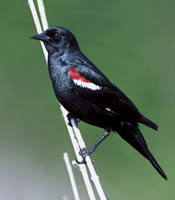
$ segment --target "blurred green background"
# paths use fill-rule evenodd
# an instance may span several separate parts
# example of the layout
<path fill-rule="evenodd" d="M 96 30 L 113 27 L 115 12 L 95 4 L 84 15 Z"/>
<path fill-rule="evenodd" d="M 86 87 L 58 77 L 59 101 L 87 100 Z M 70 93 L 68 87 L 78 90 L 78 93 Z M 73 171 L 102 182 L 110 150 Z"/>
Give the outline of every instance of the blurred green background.
<path fill-rule="evenodd" d="M 110 136 L 92 156 L 95 161 L 95 167 L 99 175 L 105 191 L 111 199 L 130 200 L 158 200 L 175 200 L 175 153 L 174 148 L 175 135 L 174 131 L 175 99 L 174 85 L 175 63 L 175 28 L 174 24 L 175 14 L 175 2 L 171 0 L 165 1 L 136 0 L 112 1 L 91 0 L 85 1 L 80 0 L 72 1 L 45 0 L 47 15 L 50 25 L 60 25 L 68 28 L 76 35 L 82 50 L 108 77 L 130 97 L 144 114 L 160 125 L 158 133 L 148 128 L 141 126 L 144 135 L 147 140 L 151 150 L 167 174 L 170 181 L 164 181 L 157 173 L 150 164 L 117 135 Z M 0 89 L 1 93 L 0 104 L 1 119 L 0 132 L 0 200 L 46 200 L 50 199 L 55 200 L 61 199 L 62 195 L 67 195 L 69 199 L 73 199 L 71 188 L 65 166 L 62 158 L 65 151 L 69 153 L 71 160 L 75 158 L 71 143 L 56 99 L 51 86 L 47 68 L 39 42 L 28 39 L 36 32 L 32 18 L 27 1 L 1 1 L 1 30 Z M 80 127 L 87 146 L 91 146 L 103 134 L 103 130 L 80 122 Z M 82 179 L 78 170 L 74 169 L 82 200 L 88 200 Z"/>

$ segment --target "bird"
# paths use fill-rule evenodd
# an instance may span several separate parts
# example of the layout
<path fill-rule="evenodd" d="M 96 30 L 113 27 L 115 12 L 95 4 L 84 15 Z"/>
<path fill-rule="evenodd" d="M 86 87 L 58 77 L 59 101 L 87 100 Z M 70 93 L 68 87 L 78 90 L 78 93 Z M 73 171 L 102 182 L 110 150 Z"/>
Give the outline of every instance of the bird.
<path fill-rule="evenodd" d="M 80 154 L 84 158 L 94 152 L 101 142 L 113 132 L 118 134 L 122 138 L 151 163 L 152 165 L 163 178 L 167 181 L 167 176 L 150 151 L 146 142 L 140 130 L 139 125 L 141 123 L 155 130 L 158 130 L 158 125 L 143 115 L 132 101 L 116 86 L 105 76 L 103 72 L 96 67 L 84 54 L 81 50 L 77 40 L 73 33 L 66 28 L 59 26 L 52 26 L 43 32 L 30 37 L 32 39 L 39 40 L 43 42 L 48 53 L 48 69 L 54 92 L 58 100 L 61 104 L 69 113 L 67 116 L 71 125 L 71 119 L 82 121 L 94 126 L 96 126 L 104 129 L 105 134 L 90 148 L 80 150 Z"/>

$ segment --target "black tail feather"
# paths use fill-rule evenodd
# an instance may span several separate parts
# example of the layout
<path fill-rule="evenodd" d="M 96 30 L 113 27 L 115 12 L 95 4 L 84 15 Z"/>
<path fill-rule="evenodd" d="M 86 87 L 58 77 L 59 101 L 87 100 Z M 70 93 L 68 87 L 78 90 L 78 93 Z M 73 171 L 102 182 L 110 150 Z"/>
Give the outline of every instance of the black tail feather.
<path fill-rule="evenodd" d="M 160 175 L 166 180 L 167 180 L 167 177 L 163 170 L 162 170 L 160 166 L 153 156 L 149 150 L 145 140 L 142 134 L 137 127 L 134 127 L 132 131 L 126 130 L 128 131 L 118 131 L 119 135 L 132 146 L 140 153 L 146 158 L 147 158 Z"/>
<path fill-rule="evenodd" d="M 154 157 L 149 150 L 148 150 L 146 154 L 147 154 L 147 158 L 157 171 L 166 181 L 168 179 L 166 175 L 162 169 L 161 168 L 157 161 L 156 161 Z"/>
<path fill-rule="evenodd" d="M 153 122 L 144 116 L 143 117 L 143 114 L 139 120 L 140 123 L 142 123 L 147 126 L 154 129 L 154 130 L 158 130 L 158 125 Z"/>

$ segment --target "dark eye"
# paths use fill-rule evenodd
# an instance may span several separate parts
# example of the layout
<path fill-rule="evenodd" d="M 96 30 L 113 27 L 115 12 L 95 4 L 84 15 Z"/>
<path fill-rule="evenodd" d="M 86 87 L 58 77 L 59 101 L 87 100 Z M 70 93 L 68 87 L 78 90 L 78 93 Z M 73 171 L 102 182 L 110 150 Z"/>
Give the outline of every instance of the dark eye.
<path fill-rule="evenodd" d="M 48 35 L 49 37 L 50 38 L 57 42 L 58 41 L 60 40 L 60 34 L 55 30 L 48 30 L 46 33 L 47 37 Z"/>
<path fill-rule="evenodd" d="M 58 33 L 56 33 L 53 35 L 53 39 L 56 41 L 58 41 L 60 37 Z"/>

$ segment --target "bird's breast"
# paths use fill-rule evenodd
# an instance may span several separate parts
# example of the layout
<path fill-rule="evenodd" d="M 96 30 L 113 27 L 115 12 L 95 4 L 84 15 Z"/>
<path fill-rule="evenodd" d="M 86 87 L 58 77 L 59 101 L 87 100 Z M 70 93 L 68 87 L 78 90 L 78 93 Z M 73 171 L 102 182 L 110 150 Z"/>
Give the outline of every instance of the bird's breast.
<path fill-rule="evenodd" d="M 50 66 L 49 67 L 49 72 L 53 87 L 56 94 L 57 96 L 60 92 L 62 95 L 65 94 L 71 90 L 71 87 L 69 75 L 68 72 L 69 74 L 69 69 L 66 67 L 62 67 L 57 65 L 57 66 L 52 65 Z"/>

